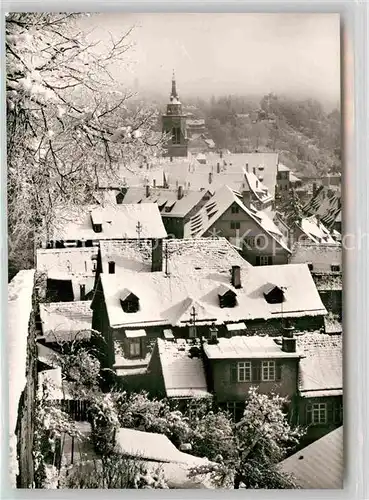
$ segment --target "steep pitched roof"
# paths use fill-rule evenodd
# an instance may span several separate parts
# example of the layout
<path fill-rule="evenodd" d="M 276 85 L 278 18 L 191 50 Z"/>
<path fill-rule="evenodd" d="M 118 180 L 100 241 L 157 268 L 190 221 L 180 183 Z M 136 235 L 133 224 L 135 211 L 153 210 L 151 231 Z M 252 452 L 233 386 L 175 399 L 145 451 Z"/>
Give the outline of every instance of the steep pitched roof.
<path fill-rule="evenodd" d="M 81 240 L 124 239 L 165 238 L 167 235 L 158 208 L 156 204 L 129 204 L 125 205 L 96 206 L 66 207 L 57 210 L 53 232 L 51 239 L 56 240 Z M 97 233 L 93 231 L 92 222 L 102 224 L 102 231 Z M 140 232 L 138 234 L 137 226 L 139 222 L 141 226 Z"/>
<path fill-rule="evenodd" d="M 334 244 L 335 242 L 327 228 L 313 216 L 311 216 L 302 219 L 298 224 L 300 228 L 311 241 L 315 243 L 329 243 Z"/>
<path fill-rule="evenodd" d="M 344 472 L 343 433 L 343 427 L 341 426 L 286 459 L 279 464 L 282 471 L 293 475 L 300 488 L 309 489 L 339 489 L 343 488 Z"/>
<path fill-rule="evenodd" d="M 213 196 L 184 226 L 184 236 L 196 238 L 204 236 L 212 227 L 233 204 L 236 204 L 245 216 L 253 220 L 262 230 L 266 232 L 285 249 L 290 252 L 287 246 L 283 240 L 283 235 L 274 223 L 265 212 L 259 211 L 252 206 L 246 207 L 242 201 L 240 193 L 233 190 L 228 186 L 222 186 Z"/>
<path fill-rule="evenodd" d="M 319 216 L 321 222 L 329 228 L 333 225 L 341 211 L 341 196 L 339 192 L 333 192 L 329 187 L 321 186 L 313 197 L 304 207 L 304 212 L 309 215 Z"/>
<path fill-rule="evenodd" d="M 207 389 L 204 366 L 201 358 L 190 358 L 189 353 L 190 345 L 184 341 L 182 344 L 172 341 L 166 341 L 159 338 L 157 341 L 159 358 L 162 370 L 164 385 L 167 397 L 209 397 L 210 395 Z"/>
<path fill-rule="evenodd" d="M 232 322 L 257 319 L 265 320 L 282 316 L 286 317 L 321 316 L 327 313 L 322 303 L 308 268 L 305 264 L 249 267 L 241 269 L 241 280 L 243 288 L 235 290 L 230 283 L 230 271 L 199 272 L 187 269 L 169 276 L 162 272 L 141 272 L 138 279 L 137 272 L 123 270 L 115 274 L 102 273 L 100 277 L 109 319 L 110 327 L 153 325 L 181 325 L 180 316 L 183 311 L 184 301 L 191 297 L 203 306 L 198 312 L 197 323 L 211 324 L 216 317 L 216 323 Z M 286 288 L 282 312 L 281 304 L 268 304 L 263 293 L 263 287 L 270 281 Z M 134 313 L 124 313 L 119 300 L 121 289 L 127 287 L 140 299 L 140 310 Z M 220 308 L 218 290 L 220 284 L 226 284 L 237 294 L 237 305 L 232 308 Z"/>

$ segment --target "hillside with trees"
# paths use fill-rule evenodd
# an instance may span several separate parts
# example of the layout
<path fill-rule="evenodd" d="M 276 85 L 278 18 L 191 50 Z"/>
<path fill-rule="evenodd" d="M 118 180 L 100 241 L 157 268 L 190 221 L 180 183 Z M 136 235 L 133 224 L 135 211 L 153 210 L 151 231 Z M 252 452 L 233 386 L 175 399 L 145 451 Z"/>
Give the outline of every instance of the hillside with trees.
<path fill-rule="evenodd" d="M 319 102 L 313 99 L 299 100 L 272 94 L 268 94 L 259 101 L 257 99 L 237 96 L 212 97 L 209 102 L 198 100 L 194 103 L 205 118 L 209 134 L 219 148 L 224 148 L 236 153 L 258 151 L 262 152 L 275 151 L 280 152 L 280 161 L 301 175 L 314 177 L 330 172 L 341 172 L 341 163 L 340 112 L 337 108 L 328 113 Z"/>

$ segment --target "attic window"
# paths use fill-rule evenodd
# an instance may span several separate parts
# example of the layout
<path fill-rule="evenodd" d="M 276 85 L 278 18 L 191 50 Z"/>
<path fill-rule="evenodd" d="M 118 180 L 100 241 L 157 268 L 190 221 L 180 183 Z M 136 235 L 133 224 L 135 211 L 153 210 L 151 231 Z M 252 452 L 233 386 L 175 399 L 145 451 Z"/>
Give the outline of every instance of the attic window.
<path fill-rule="evenodd" d="M 340 272 L 340 266 L 336 264 L 332 264 L 331 267 L 331 271 L 334 272 Z"/>
<path fill-rule="evenodd" d="M 231 210 L 232 213 L 239 213 L 239 207 L 236 205 L 232 205 Z"/>
<path fill-rule="evenodd" d="M 268 285 L 267 289 L 264 292 L 264 296 L 266 301 L 270 304 L 279 304 L 284 302 L 285 298 L 283 289 L 277 286 L 273 285 Z"/>
<path fill-rule="evenodd" d="M 231 289 L 225 286 L 220 286 L 218 290 L 219 304 L 220 308 L 232 308 L 236 306 L 237 304 L 237 294 Z"/>
<path fill-rule="evenodd" d="M 138 311 L 139 309 L 139 298 L 133 293 L 129 290 L 128 289 L 124 289 L 120 295 L 120 301 L 123 311 L 127 313 L 134 313 Z"/>
<path fill-rule="evenodd" d="M 102 231 L 102 224 L 100 223 L 98 224 L 93 224 L 93 231 L 96 233 L 101 233 Z"/>
<path fill-rule="evenodd" d="M 108 266 L 108 273 L 110 274 L 114 274 L 115 272 L 115 262 L 113 261 L 109 261 Z"/>

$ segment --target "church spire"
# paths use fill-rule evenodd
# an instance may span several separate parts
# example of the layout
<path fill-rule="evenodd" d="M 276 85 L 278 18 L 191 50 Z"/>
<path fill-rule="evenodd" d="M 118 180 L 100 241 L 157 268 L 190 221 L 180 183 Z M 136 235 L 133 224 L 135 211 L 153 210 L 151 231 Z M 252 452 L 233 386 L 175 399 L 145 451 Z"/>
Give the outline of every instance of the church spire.
<path fill-rule="evenodd" d="M 172 81 L 172 85 L 171 96 L 171 100 L 175 98 L 178 99 L 178 95 L 177 93 L 176 86 L 175 73 L 173 69 Z"/>

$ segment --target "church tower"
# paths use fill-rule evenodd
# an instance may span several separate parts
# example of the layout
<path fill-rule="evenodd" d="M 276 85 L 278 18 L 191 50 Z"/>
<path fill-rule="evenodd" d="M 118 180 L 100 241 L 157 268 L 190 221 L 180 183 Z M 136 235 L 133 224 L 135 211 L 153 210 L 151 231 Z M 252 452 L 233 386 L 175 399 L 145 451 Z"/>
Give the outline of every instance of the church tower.
<path fill-rule="evenodd" d="M 170 134 L 170 138 L 166 146 L 167 151 L 163 155 L 167 157 L 187 157 L 187 143 L 186 118 L 182 111 L 182 106 L 177 93 L 175 75 L 173 70 L 171 95 L 170 96 L 170 101 L 167 105 L 166 113 L 162 117 L 162 129 L 163 133 Z"/>

